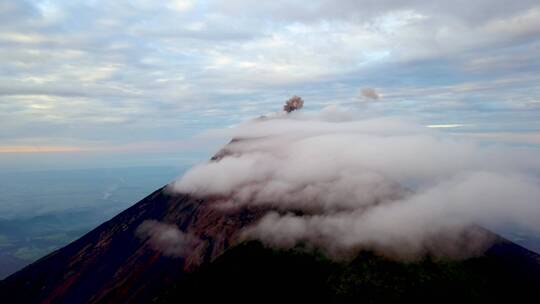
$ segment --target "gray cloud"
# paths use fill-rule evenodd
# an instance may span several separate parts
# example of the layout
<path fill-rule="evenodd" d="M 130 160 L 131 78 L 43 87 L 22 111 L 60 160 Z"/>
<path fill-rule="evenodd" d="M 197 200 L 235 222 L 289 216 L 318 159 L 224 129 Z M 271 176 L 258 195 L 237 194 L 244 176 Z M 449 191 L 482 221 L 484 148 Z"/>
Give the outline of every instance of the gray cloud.
<path fill-rule="evenodd" d="M 496 228 L 508 223 L 540 231 L 536 218 L 540 216 L 537 199 L 540 195 L 540 184 L 535 174 L 540 172 L 540 162 L 534 156 L 536 152 L 497 147 L 484 147 L 473 142 L 457 139 L 401 119 L 392 118 L 358 119 L 351 112 L 329 108 L 320 113 L 295 113 L 285 116 L 281 114 L 248 122 L 227 133 L 238 139 L 226 146 L 223 159 L 194 167 L 169 187 L 174 191 L 201 196 L 211 196 L 220 199 L 224 208 L 236 208 L 248 205 L 270 206 L 275 210 L 245 232 L 246 237 L 258 238 L 275 246 L 291 247 L 301 241 L 326 249 L 330 254 L 338 254 L 356 247 L 369 248 L 402 257 L 415 257 L 428 251 L 433 254 L 457 256 L 479 253 L 489 241 L 488 235 L 470 227 L 476 224 Z M 468 240 L 469 247 L 463 248 L 464 238 Z"/>
<path fill-rule="evenodd" d="M 233 124 L 271 109 L 276 100 L 283 100 L 294 92 L 310 100 L 312 107 L 319 107 L 329 100 L 345 103 L 357 99 L 359 84 L 369 83 L 383 91 L 385 99 L 407 101 L 398 105 L 373 105 L 386 114 L 393 111 L 437 120 L 454 121 L 456 115 L 446 105 L 465 105 L 469 111 L 458 116 L 491 124 L 502 120 L 528 126 L 536 124 L 538 112 L 523 120 L 520 108 L 537 106 L 538 78 L 539 9 L 536 1 L 454 1 L 450 3 L 443 1 L 277 1 L 258 3 L 251 1 L 168 1 L 158 4 L 147 1 L 24 1 L 6 0 L 0 6 L 0 107 L 14 110 L 0 113 L 2 136 L 16 141 L 25 137 L 28 145 L 37 137 L 75 137 L 79 140 L 94 140 L 97 133 L 116 134 L 114 140 L 148 140 L 172 130 L 199 130 L 209 126 Z M 522 80 L 473 94 L 449 92 L 445 88 L 479 83 L 499 83 L 514 79 Z M 498 117 L 486 119 L 486 113 L 474 113 L 478 108 Z M 505 118 L 502 109 L 515 111 Z M 118 123 L 128 124 L 130 128 L 117 128 Z M 414 94 L 422 89 L 429 94 Z M 183 140 L 190 135 L 180 134 Z"/>
<path fill-rule="evenodd" d="M 350 0 L 340 1 L 338 6 L 333 0 L 321 0 L 306 2 L 301 0 L 289 1 L 276 1 L 255 4 L 248 0 L 235 0 L 225 2 L 217 1 L 215 2 L 221 10 L 233 15 L 240 15 L 247 10 L 261 18 L 270 17 L 289 21 L 312 22 L 324 19 L 328 20 L 343 19 L 372 18 L 389 11 L 415 10 L 426 14 L 451 17 L 475 24 L 489 20 L 519 13 L 538 4 L 533 0 L 527 0 L 519 1 L 511 5 L 505 0 L 483 0 L 472 2 L 461 0 L 450 3 L 441 1 L 407 0 L 384 0 L 380 1 L 360 0 Z"/>

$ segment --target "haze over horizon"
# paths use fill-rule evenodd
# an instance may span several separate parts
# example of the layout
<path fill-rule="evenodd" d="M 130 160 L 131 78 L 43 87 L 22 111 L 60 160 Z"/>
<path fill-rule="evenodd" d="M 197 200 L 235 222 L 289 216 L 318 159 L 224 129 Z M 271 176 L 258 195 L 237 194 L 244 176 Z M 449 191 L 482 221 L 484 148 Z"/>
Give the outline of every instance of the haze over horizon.
<path fill-rule="evenodd" d="M 540 72 L 540 6 L 537 1 L 405 1 L 229 1 L 80 1 L 25 1 L 5 0 L 0 4 L 0 168 L 7 170 L 30 170 L 190 164 L 208 158 L 219 144 L 211 144 L 193 136 L 208 129 L 226 127 L 277 109 L 284 100 L 295 94 L 305 98 L 307 110 L 318 110 L 330 104 L 356 107 L 367 116 L 405 116 L 426 125 L 492 143 L 518 145 L 538 148 L 540 144 Z"/>

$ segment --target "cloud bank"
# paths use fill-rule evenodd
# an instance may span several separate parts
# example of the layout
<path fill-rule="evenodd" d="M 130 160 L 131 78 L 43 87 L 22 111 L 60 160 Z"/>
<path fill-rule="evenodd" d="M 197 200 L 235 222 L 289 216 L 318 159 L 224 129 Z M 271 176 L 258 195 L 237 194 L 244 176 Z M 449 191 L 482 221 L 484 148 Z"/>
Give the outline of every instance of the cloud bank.
<path fill-rule="evenodd" d="M 464 141 L 400 118 L 384 118 L 357 120 L 348 109 L 328 108 L 319 113 L 303 113 L 279 114 L 250 121 L 226 132 L 236 138 L 218 154 L 215 160 L 195 167 L 169 186 L 172 190 L 203 197 L 210 196 L 218 198 L 224 208 L 238 208 L 249 205 L 268 206 L 271 211 L 243 234 L 247 237 L 260 239 L 273 246 L 290 247 L 302 243 L 322 248 L 332 254 L 355 248 L 367 248 L 398 256 L 409 257 L 426 253 L 456 256 L 473 254 L 482 251 L 490 240 L 490 235 L 475 225 L 494 228 L 509 224 L 517 225 L 540 231 L 540 225 L 537 220 L 540 216 L 540 183 L 534 173 L 540 172 L 540 163 L 534 151 L 480 145 L 470 141 Z"/>
<path fill-rule="evenodd" d="M 185 0 L 151 1 L 56 0 L 51 1 L 3 0 L 0 5 L 0 124 L 2 145 L 8 147 L 49 145 L 87 149 L 103 146 L 127 145 L 160 140 L 169 144 L 174 137 L 186 143 L 191 135 L 202 130 L 241 122 L 247 118 L 274 109 L 274 101 L 285 99 L 291 91 L 309 99 L 311 104 L 325 105 L 328 100 L 345 104 L 357 101 L 361 85 L 368 84 L 383 92 L 385 103 L 373 105 L 380 111 L 422 117 L 425 124 L 447 121 L 480 126 L 478 133 L 540 131 L 540 51 L 540 6 L 537 0 L 420 1 L 374 0 L 310 0 L 268 1 L 224 0 L 192 1 Z M 13 163 L 4 152 L 0 157 L 0 167 Z M 39 163 L 46 163 L 46 157 L 34 155 Z M 131 155 L 131 166 L 142 161 Z M 520 140 L 522 136 L 513 136 L 512 140 Z"/>

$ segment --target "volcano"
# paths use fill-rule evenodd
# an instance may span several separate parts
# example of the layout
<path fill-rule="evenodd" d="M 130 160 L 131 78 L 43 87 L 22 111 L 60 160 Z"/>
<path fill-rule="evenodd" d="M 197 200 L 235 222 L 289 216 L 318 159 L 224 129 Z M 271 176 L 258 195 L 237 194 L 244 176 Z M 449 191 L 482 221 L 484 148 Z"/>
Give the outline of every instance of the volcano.
<path fill-rule="evenodd" d="M 386 299 L 409 297 L 423 299 L 438 298 L 447 293 L 453 299 L 513 299 L 530 296 L 540 285 L 540 256 L 500 237 L 483 255 L 464 260 L 454 261 L 424 259 L 413 263 L 395 262 L 369 252 L 363 252 L 350 262 L 333 262 L 322 255 L 293 249 L 281 250 L 268 248 L 255 241 L 237 243 L 240 230 L 263 216 L 263 209 L 247 209 L 233 213 L 225 212 L 213 207 L 212 200 L 197 199 L 188 195 L 172 194 L 162 188 L 72 243 L 48 255 L 0 282 L 0 297 L 7 303 L 146 303 L 152 301 L 172 302 L 184 299 L 225 299 L 246 301 L 257 293 L 266 293 L 275 298 L 285 296 L 335 300 Z M 186 257 L 171 257 L 153 249 L 148 240 L 135 237 L 137 226 L 150 219 L 172 224 L 197 236 L 202 240 Z"/>
<path fill-rule="evenodd" d="M 144 303 L 155 301 L 165 303 L 184 300 L 199 300 L 224 299 L 246 302 L 258 294 L 278 300 L 282 297 L 317 300 L 325 299 L 331 302 L 348 302 L 356 300 L 439 299 L 456 299 L 493 300 L 525 298 L 535 293 L 540 284 L 540 256 L 500 237 L 483 255 L 459 261 L 426 259 L 406 263 L 393 261 L 370 252 L 361 252 L 352 261 L 335 262 L 320 254 L 299 249 L 279 250 L 265 247 L 257 241 L 237 242 L 240 230 L 262 216 L 263 209 L 246 209 L 234 213 L 224 212 L 212 206 L 212 200 L 196 199 L 187 195 L 174 195 L 162 188 L 67 246 L 39 260 L 0 282 L 1 299 L 7 303 Z M 183 231 L 187 231 L 203 240 L 185 257 L 171 257 L 153 249 L 148 240 L 135 237 L 137 226 L 150 219 L 173 224 Z"/>
<path fill-rule="evenodd" d="M 44 257 L 0 282 L 0 297 L 4 303 L 158 303 L 213 301 L 240 302 L 290 301 L 344 303 L 364 301 L 370 303 L 399 301 L 434 302 L 468 301 L 495 302 L 535 298 L 540 284 L 540 256 L 482 228 L 472 226 L 470 231 L 479 230 L 490 235 L 494 242 L 480 254 L 464 259 L 447 259 L 428 255 L 412 261 L 399 261 L 365 248 L 358 249 L 352 258 L 341 260 L 331 259 L 323 252 L 301 243 L 292 248 L 282 249 L 269 247 L 258 241 L 242 239 L 242 231 L 262 218 L 271 207 L 259 205 L 246 205 L 233 210 L 219 207 L 220 197 L 200 197 L 190 194 L 173 192 L 167 187 L 163 187 L 72 243 Z M 196 239 L 183 254 L 171 254 L 156 247 L 151 236 L 138 234 L 141 225 L 150 221 L 162 223 Z M 224 149 L 211 160 L 217 162 L 228 154 Z"/>

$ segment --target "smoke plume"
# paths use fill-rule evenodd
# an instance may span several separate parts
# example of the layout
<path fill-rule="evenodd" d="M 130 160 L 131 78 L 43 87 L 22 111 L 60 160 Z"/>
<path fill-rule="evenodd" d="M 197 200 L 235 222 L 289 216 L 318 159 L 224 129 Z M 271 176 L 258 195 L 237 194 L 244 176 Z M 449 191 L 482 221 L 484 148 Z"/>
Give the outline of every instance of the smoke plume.
<path fill-rule="evenodd" d="M 361 91 L 361 95 L 366 98 L 374 100 L 378 100 L 379 99 L 379 95 L 374 88 L 363 88 Z"/>
<path fill-rule="evenodd" d="M 294 96 L 287 100 L 285 106 L 284 104 L 283 110 L 288 113 L 301 109 L 303 106 L 304 102 L 302 98 L 298 96 Z"/>
<path fill-rule="evenodd" d="M 169 186 L 173 191 L 220 198 L 224 208 L 240 208 L 244 206 L 268 206 L 269 213 L 258 222 L 244 231 L 244 237 L 259 239 L 272 246 L 291 247 L 301 243 L 324 249 L 332 255 L 358 248 L 370 249 L 401 257 L 415 257 L 426 253 L 454 256 L 464 256 L 481 252 L 491 240 L 492 235 L 475 225 L 493 229 L 509 224 L 540 231 L 540 184 L 536 174 L 540 171 L 540 161 L 535 151 L 519 150 L 509 147 L 483 146 L 477 143 L 460 139 L 400 118 L 355 119 L 350 111 L 328 108 L 319 113 L 299 113 L 295 115 L 278 115 L 250 121 L 234 129 L 229 135 L 237 139 L 228 144 L 215 160 L 195 167 Z"/>

